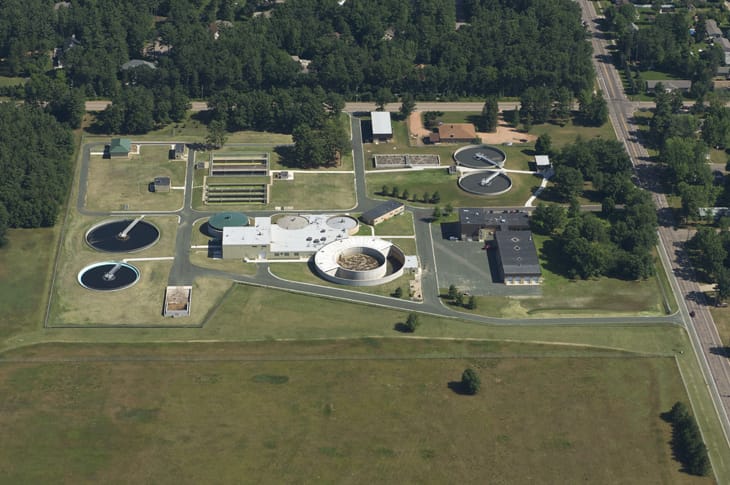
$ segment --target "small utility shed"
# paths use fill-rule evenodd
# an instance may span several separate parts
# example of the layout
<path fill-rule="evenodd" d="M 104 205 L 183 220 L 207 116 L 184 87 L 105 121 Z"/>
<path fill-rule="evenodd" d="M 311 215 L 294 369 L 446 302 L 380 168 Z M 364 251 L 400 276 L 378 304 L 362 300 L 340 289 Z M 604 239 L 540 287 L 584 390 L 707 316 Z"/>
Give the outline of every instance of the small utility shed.
<path fill-rule="evenodd" d="M 535 159 L 537 170 L 540 170 L 539 171 L 548 169 L 550 166 L 550 160 L 548 155 L 535 155 Z"/>
<path fill-rule="evenodd" d="M 188 150 L 186 144 L 182 143 L 175 143 L 171 149 L 169 153 L 169 158 L 172 160 L 181 160 L 185 158 L 188 154 Z"/>
<path fill-rule="evenodd" d="M 373 141 L 389 141 L 393 136 L 391 117 L 390 112 L 380 111 L 371 112 L 371 121 L 372 125 Z"/>
<path fill-rule="evenodd" d="M 171 181 L 169 177 L 163 176 L 155 177 L 153 183 L 155 192 L 170 192 Z"/>
<path fill-rule="evenodd" d="M 394 200 L 389 200 L 362 214 L 361 219 L 367 224 L 374 226 L 404 212 L 405 208 L 404 204 Z"/>
<path fill-rule="evenodd" d="M 109 154 L 110 158 L 128 158 L 131 151 L 131 140 L 126 138 L 112 138 L 109 150 Z"/>

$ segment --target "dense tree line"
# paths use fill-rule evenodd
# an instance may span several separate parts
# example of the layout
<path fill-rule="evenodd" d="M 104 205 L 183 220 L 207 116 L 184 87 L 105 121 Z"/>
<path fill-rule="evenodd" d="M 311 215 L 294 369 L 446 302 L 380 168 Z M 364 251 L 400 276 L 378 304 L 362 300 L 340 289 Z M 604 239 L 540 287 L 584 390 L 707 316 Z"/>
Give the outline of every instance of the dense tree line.
<path fill-rule="evenodd" d="M 672 443 L 676 458 L 683 463 L 687 472 L 693 475 L 704 476 L 708 476 L 711 471 L 711 466 L 706 447 L 703 441 L 697 422 L 684 403 L 676 402 L 668 414 L 668 418 L 672 425 L 673 431 Z"/>
<path fill-rule="evenodd" d="M 560 253 L 560 260 L 564 262 L 567 275 L 572 278 L 589 278 L 605 275 L 627 279 L 637 279 L 649 277 L 654 272 L 652 249 L 656 243 L 657 216 L 655 208 L 649 195 L 635 187 L 631 180 L 632 167 L 631 162 L 622 145 L 614 140 L 593 139 L 583 140 L 579 138 L 575 143 L 566 146 L 554 155 L 555 162 L 554 193 L 561 199 L 570 203 L 569 211 L 560 206 L 540 204 L 533 213 L 531 224 L 535 232 L 552 236 Z M 577 199 L 582 192 L 584 181 L 590 181 L 602 200 L 602 211 L 600 215 L 588 212 L 581 212 Z"/>
<path fill-rule="evenodd" d="M 670 192 L 679 196 L 682 201 L 682 216 L 689 219 L 699 218 L 699 208 L 715 206 L 719 198 L 728 198 L 728 192 L 714 183 L 712 171 L 708 163 L 709 145 L 718 148 L 725 148 L 730 132 L 730 112 L 716 96 L 708 96 L 709 103 L 697 102 L 690 113 L 683 112 L 681 95 L 677 93 L 666 93 L 662 91 L 657 93 L 654 114 L 650 122 L 649 143 L 660 151 L 658 159 L 667 169 L 667 185 Z"/>
<path fill-rule="evenodd" d="M 7 59 L 1 66 L 8 75 L 43 75 L 50 68 L 50 51 L 56 47 L 65 70 L 64 81 L 82 96 L 126 99 L 125 87 L 136 86 L 152 92 L 156 120 L 175 119 L 173 107 L 163 106 L 169 94 L 208 99 L 228 92 L 279 95 L 286 91 L 316 86 L 350 99 L 374 99 L 379 95 L 409 93 L 417 98 L 502 95 L 518 96 L 531 86 L 571 97 L 592 86 L 594 74 L 590 62 L 591 51 L 580 18 L 579 6 L 570 0 L 471 0 L 466 2 L 464 23 L 457 29 L 454 0 L 379 0 L 339 3 L 327 0 L 303 0 L 276 4 L 263 0 L 243 2 L 224 0 L 194 2 L 190 0 L 81 0 L 55 8 L 47 0 L 7 1 L 0 4 L 0 58 Z M 152 75 L 144 66 L 122 72 L 123 63 L 146 56 L 158 66 Z M 305 74 L 294 56 L 311 61 Z M 254 10 L 271 10 L 255 17 Z M 286 128 L 291 131 L 297 123 L 290 123 Z"/>
<path fill-rule="evenodd" d="M 6 227 L 32 227 L 51 226 L 55 223 L 59 209 L 67 192 L 71 173 L 71 157 L 73 150 L 72 138 L 69 130 L 56 121 L 51 115 L 32 105 L 17 106 L 11 103 L 0 103 L 0 173 L 4 174 L 0 180 L 0 239 L 2 241 Z"/>
<path fill-rule="evenodd" d="M 727 229 L 727 220 L 725 220 L 723 230 L 719 231 L 710 227 L 700 227 L 693 237 L 687 242 L 686 247 L 690 260 L 702 279 L 716 284 L 718 301 L 726 301 L 730 296 L 730 250 L 730 233 Z"/>
<path fill-rule="evenodd" d="M 615 140 L 606 140 L 598 138 L 586 140 L 579 138 L 572 144 L 567 145 L 554 156 L 555 163 L 554 192 L 564 201 L 569 201 L 579 196 L 583 190 L 583 181 L 591 181 L 595 190 L 600 193 L 602 199 L 610 199 L 615 203 L 621 204 L 625 202 L 634 187 L 631 181 L 632 162 L 626 153 L 622 144 Z"/>
<path fill-rule="evenodd" d="M 602 276 L 608 276 L 631 280 L 641 279 L 652 275 L 654 271 L 652 249 L 656 243 L 656 212 L 650 197 L 644 192 L 634 188 L 627 197 L 623 209 L 618 209 L 610 204 L 606 205 L 602 213 L 581 212 L 575 208 L 568 210 L 561 206 L 541 204 L 537 206 L 531 217 L 531 227 L 537 233 L 551 236 L 558 254 L 554 255 L 560 260 L 568 277 L 585 279 Z"/>

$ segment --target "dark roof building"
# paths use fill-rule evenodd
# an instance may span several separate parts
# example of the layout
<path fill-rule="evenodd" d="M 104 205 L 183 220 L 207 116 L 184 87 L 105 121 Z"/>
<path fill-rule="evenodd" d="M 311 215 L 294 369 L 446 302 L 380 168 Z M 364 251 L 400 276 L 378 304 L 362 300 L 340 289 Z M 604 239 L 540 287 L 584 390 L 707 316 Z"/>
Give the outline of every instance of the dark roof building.
<path fill-rule="evenodd" d="M 461 208 L 459 211 L 459 222 L 461 239 L 466 240 L 470 239 L 477 240 L 493 239 L 494 234 L 498 231 L 517 231 L 529 229 L 529 213 L 521 211 L 494 211 L 489 209 L 479 208 Z"/>
<path fill-rule="evenodd" d="M 404 204 L 394 200 L 389 200 L 362 214 L 361 218 L 365 223 L 373 226 L 378 224 L 397 215 L 402 214 L 405 210 Z"/>
<path fill-rule="evenodd" d="M 497 247 L 496 254 L 499 276 L 506 285 L 539 285 L 542 280 L 541 270 L 535 245 L 530 231 L 499 231 L 494 234 Z"/>
<path fill-rule="evenodd" d="M 156 192 L 169 192 L 171 185 L 171 181 L 170 177 L 164 176 L 155 177 L 153 183 L 155 193 Z"/>
<path fill-rule="evenodd" d="M 646 80 L 647 92 L 654 92 L 660 83 L 666 92 L 677 91 L 683 92 L 687 92 L 691 89 L 692 85 L 692 80 Z"/>

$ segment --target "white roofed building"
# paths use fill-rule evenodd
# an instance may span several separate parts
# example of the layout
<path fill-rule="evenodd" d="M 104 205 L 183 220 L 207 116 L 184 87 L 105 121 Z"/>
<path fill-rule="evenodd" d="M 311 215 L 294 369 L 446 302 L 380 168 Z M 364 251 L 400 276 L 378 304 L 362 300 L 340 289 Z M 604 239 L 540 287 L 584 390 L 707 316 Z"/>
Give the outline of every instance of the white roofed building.
<path fill-rule="evenodd" d="M 382 141 L 386 142 L 393 138 L 393 133 L 390 112 L 380 111 L 371 112 L 372 133 L 373 141 L 376 142 Z"/>

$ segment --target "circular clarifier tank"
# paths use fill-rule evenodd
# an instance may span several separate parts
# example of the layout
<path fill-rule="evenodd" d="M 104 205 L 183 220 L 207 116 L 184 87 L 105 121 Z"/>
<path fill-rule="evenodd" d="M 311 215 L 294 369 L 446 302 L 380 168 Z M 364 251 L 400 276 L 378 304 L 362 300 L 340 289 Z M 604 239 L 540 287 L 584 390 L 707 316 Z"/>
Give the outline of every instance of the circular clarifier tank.
<path fill-rule="evenodd" d="M 91 228 L 86 234 L 86 240 L 89 245 L 95 249 L 105 252 L 131 252 L 140 251 L 154 245 L 160 237 L 160 233 L 156 226 L 146 221 L 139 219 L 120 219 L 122 220 L 105 221 Z"/>
<path fill-rule="evenodd" d="M 487 171 L 483 172 L 478 172 L 467 175 L 459 179 L 458 183 L 461 188 L 466 191 L 478 195 L 499 195 L 505 193 L 510 190 L 512 186 L 512 182 L 507 174 L 500 172 L 494 172 Z"/>
<path fill-rule="evenodd" d="M 470 168 L 481 169 L 495 168 L 503 166 L 506 160 L 506 156 L 505 152 L 495 147 L 488 145 L 470 145 L 462 148 L 456 151 L 453 156 L 459 165 Z"/>
<path fill-rule="evenodd" d="M 90 265 L 81 270 L 78 275 L 78 282 L 84 287 L 88 289 L 100 291 L 112 291 L 125 289 L 131 287 L 139 280 L 140 276 L 138 269 L 128 263 L 111 261 L 107 261 Z"/>
<path fill-rule="evenodd" d="M 350 235 L 352 235 L 358 232 L 359 226 L 358 220 L 350 216 L 342 215 L 344 216 L 334 216 L 329 218 L 326 223 L 330 227 L 334 229 L 342 230 L 346 232 Z"/>
<path fill-rule="evenodd" d="M 298 215 L 282 215 L 276 220 L 276 224 L 281 228 L 287 230 L 299 230 L 307 227 L 310 223 L 306 217 Z"/>

